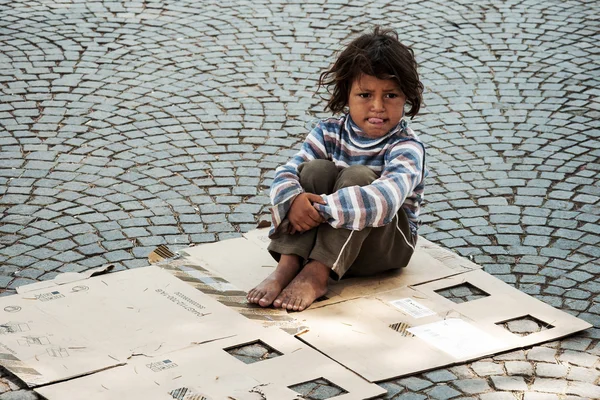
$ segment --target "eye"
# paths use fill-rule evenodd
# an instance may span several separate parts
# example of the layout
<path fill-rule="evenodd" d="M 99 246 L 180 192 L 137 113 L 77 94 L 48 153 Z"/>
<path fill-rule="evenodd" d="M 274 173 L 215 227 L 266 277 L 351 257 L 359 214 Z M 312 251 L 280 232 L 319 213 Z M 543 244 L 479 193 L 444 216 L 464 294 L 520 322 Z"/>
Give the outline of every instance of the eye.
<path fill-rule="evenodd" d="M 357 95 L 361 98 L 369 98 L 370 94 L 368 93 L 360 93 Z"/>
<path fill-rule="evenodd" d="M 387 97 L 393 99 L 399 97 L 399 95 L 395 93 L 389 93 L 388 92 Z"/>

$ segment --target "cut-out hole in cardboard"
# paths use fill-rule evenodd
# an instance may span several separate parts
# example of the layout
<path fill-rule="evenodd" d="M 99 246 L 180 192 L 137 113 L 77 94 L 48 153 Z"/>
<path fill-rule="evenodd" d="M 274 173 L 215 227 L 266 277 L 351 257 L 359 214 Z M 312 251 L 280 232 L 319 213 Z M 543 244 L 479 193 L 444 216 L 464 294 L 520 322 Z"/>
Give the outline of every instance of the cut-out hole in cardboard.
<path fill-rule="evenodd" d="M 399 333 L 403 336 L 406 337 L 413 337 L 415 336 L 406 330 L 412 327 L 408 324 L 404 322 L 399 322 L 389 325 L 389 329 L 390 328 Z"/>
<path fill-rule="evenodd" d="M 229 354 L 247 364 L 249 364 L 265 360 L 281 356 L 283 354 L 270 346 L 259 340 L 257 341 L 237 346 L 224 349 Z"/>
<path fill-rule="evenodd" d="M 320 378 L 314 380 L 290 386 L 288 387 L 292 390 L 300 394 L 303 399 L 314 400 L 318 400 L 327 399 L 348 393 L 347 391 L 324 378 Z"/>
<path fill-rule="evenodd" d="M 480 289 L 473 285 L 468 282 L 464 282 L 464 283 L 446 288 L 437 290 L 435 292 L 440 295 L 451 301 L 458 304 L 479 299 L 484 298 L 489 296 L 489 294 Z"/>
<path fill-rule="evenodd" d="M 496 323 L 496 324 L 504 327 L 505 329 L 514 334 L 522 337 L 527 336 L 531 334 L 547 330 L 554 328 L 554 326 L 548 323 L 546 323 L 530 315 L 525 316 L 516 318 L 509 320 Z"/>

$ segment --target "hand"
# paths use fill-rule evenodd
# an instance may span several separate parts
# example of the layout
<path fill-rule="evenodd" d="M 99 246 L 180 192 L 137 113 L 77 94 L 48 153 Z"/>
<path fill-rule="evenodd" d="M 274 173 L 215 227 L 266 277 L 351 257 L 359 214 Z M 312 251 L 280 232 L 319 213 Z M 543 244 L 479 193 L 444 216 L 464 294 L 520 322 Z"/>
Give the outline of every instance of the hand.
<path fill-rule="evenodd" d="M 289 233 L 293 234 L 297 232 L 304 232 L 316 227 L 325 221 L 314 207 L 312 203 L 326 204 L 322 197 L 316 194 L 304 192 L 300 194 L 294 199 L 288 212 L 287 217 L 290 223 L 290 228 Z"/>

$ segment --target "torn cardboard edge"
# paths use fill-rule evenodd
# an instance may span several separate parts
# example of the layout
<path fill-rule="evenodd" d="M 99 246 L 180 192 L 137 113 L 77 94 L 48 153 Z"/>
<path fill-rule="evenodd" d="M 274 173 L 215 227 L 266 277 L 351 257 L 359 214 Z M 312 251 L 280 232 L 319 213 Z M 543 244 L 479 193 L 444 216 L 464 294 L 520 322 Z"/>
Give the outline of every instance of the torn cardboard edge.
<path fill-rule="evenodd" d="M 66 272 L 57 275 L 54 279 L 16 287 L 16 292 L 20 294 L 66 284 L 84 280 L 89 278 L 95 276 L 110 272 L 114 269 L 114 264 L 108 264 L 103 266 L 85 271 L 86 272 Z"/>

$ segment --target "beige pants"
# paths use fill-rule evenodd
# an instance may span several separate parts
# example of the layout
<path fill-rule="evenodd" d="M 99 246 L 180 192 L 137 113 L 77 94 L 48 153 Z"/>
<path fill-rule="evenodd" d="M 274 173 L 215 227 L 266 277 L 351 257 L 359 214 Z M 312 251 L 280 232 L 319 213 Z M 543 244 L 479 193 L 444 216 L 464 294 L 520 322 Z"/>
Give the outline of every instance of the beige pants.
<path fill-rule="evenodd" d="M 316 260 L 332 268 L 331 278 L 338 280 L 345 276 L 367 276 L 388 270 L 402 268 L 407 265 L 414 251 L 417 239 L 411 232 L 406 214 L 401 208 L 395 218 L 386 226 L 375 228 L 366 228 L 360 231 L 355 231 L 344 229 L 336 229 L 325 223 L 304 233 L 282 234 L 272 240 L 269 246 L 269 250 L 275 259 L 279 260 L 281 254 L 300 256 L 305 262 Z M 350 166 L 339 171 L 333 162 L 326 160 L 315 160 L 301 164 L 299 168 L 300 182 L 305 191 L 318 194 L 331 194 L 344 187 L 368 185 L 378 178 L 377 174 L 366 166 Z M 284 220 L 281 229 L 290 223 Z"/>

